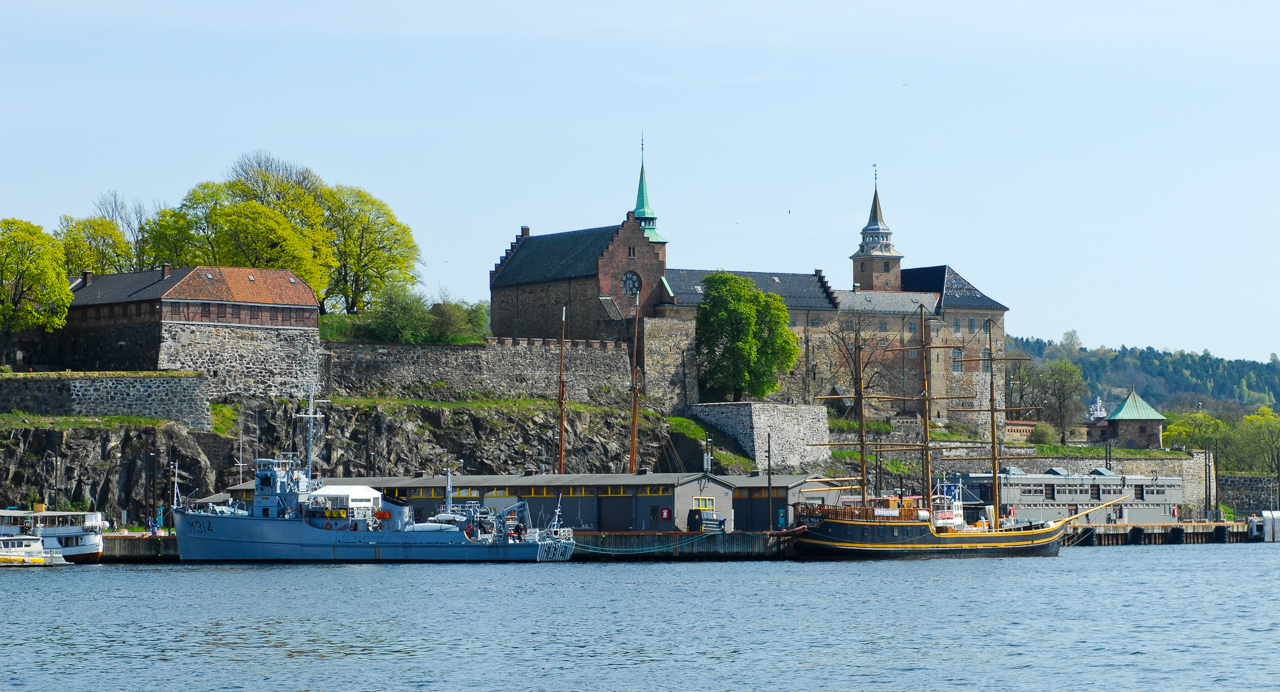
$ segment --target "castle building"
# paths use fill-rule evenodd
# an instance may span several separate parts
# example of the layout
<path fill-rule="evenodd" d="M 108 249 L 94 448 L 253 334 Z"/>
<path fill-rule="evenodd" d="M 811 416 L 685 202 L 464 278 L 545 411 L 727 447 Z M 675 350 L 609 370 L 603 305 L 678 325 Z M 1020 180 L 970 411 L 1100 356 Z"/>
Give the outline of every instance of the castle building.
<path fill-rule="evenodd" d="M 1003 352 L 1005 306 L 985 295 L 947 265 L 905 269 L 882 212 L 877 188 L 856 252 L 850 256 L 854 276 L 850 290 L 834 289 L 820 269 L 810 273 L 729 271 L 782 298 L 803 348 L 800 360 L 771 399 L 806 403 L 838 386 L 848 387 L 851 369 L 837 342 L 856 331 L 880 351 L 872 354 L 884 388 L 896 393 L 918 395 L 922 360 L 931 357 L 931 390 L 940 396 L 962 392 L 975 394 L 974 400 L 940 400 L 931 407 L 932 418 L 948 419 L 950 409 L 986 408 L 991 365 L 976 360 L 988 354 L 988 330 L 998 355 Z M 676 412 L 697 401 L 696 366 L 692 359 L 693 322 L 703 294 L 702 278 L 714 270 L 667 268 L 666 241 L 658 232 L 642 165 L 636 207 L 620 225 L 535 236 L 525 227 L 490 274 L 493 334 L 498 337 L 558 339 L 562 312 L 567 313 L 566 339 L 631 340 L 637 298 L 641 323 L 640 363 L 659 357 L 645 369 L 650 404 Z M 954 416 L 980 429 L 988 414 L 956 411 Z M 922 307 L 930 349 L 909 347 L 924 344 L 920 329 Z M 998 406 L 1003 406 L 1003 385 L 997 384 Z"/>
<path fill-rule="evenodd" d="M 73 297 L 63 329 L 42 339 L 39 361 L 57 368 L 92 371 L 196 370 L 208 374 L 211 394 L 303 395 L 319 375 L 318 303 L 313 290 L 290 270 L 219 267 L 172 268 L 165 264 L 160 269 L 134 273 L 99 275 L 88 272 L 69 280 Z"/>

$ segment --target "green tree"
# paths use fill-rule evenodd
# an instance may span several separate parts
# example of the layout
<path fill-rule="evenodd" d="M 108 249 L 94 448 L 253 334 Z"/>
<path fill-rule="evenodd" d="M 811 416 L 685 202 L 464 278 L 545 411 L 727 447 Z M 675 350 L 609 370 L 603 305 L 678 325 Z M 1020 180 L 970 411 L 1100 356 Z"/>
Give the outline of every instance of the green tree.
<path fill-rule="evenodd" d="M 37 329 L 51 331 L 64 327 L 67 309 L 73 298 L 64 272 L 65 260 L 60 243 L 54 238 L 44 233 L 40 226 L 16 219 L 0 219 L 0 291 L 0 359 L 0 363 L 7 362 L 12 351 L 14 335 L 24 330 Z"/>
<path fill-rule="evenodd" d="M 762 398 L 779 387 L 778 376 L 793 366 L 799 354 L 798 337 L 788 329 L 789 317 L 783 300 L 775 294 L 766 294 L 756 288 L 752 281 L 724 272 L 715 272 L 703 278 L 704 295 L 697 309 L 697 328 L 696 349 L 700 379 L 705 390 L 714 397 L 740 399 L 745 395 Z"/>
<path fill-rule="evenodd" d="M 1085 406 L 1081 398 L 1089 391 L 1082 377 L 1080 367 L 1066 360 L 1054 360 L 1047 363 L 1039 375 L 1041 392 L 1044 398 L 1041 418 L 1054 424 L 1060 434 L 1060 444 L 1066 444 L 1067 427 L 1076 421 L 1085 411 Z"/>
<path fill-rule="evenodd" d="M 379 342 L 416 344 L 429 342 L 435 317 L 431 312 L 426 300 L 419 294 L 402 284 L 391 284 L 384 287 L 366 313 L 368 319 L 367 327 L 370 337 Z"/>
<path fill-rule="evenodd" d="M 372 296 L 390 284 L 399 283 L 408 284 L 414 281 L 413 267 L 420 253 L 410 229 L 398 221 L 388 205 L 358 187 L 337 186 L 324 191 L 325 222 L 333 234 L 335 266 L 321 302 L 350 314 L 362 313 Z"/>
<path fill-rule="evenodd" d="M 1256 413 L 1245 417 L 1237 429 L 1238 438 L 1242 451 L 1250 463 L 1247 465 L 1254 470 L 1268 470 L 1280 474 L 1280 415 L 1268 407 L 1260 407 Z"/>
<path fill-rule="evenodd" d="M 1167 414 L 1171 421 L 1164 431 L 1164 442 L 1170 445 L 1179 445 L 1194 449 L 1209 449 L 1222 442 L 1229 432 L 1228 425 L 1208 414 L 1200 413 L 1190 413 L 1186 414 Z"/>
<path fill-rule="evenodd" d="M 78 274 L 89 271 L 100 274 L 130 272 L 133 267 L 133 250 L 114 221 L 101 216 L 78 219 L 62 215 L 58 229 L 53 235 L 61 244 L 65 260 L 65 270 L 67 274 Z"/>

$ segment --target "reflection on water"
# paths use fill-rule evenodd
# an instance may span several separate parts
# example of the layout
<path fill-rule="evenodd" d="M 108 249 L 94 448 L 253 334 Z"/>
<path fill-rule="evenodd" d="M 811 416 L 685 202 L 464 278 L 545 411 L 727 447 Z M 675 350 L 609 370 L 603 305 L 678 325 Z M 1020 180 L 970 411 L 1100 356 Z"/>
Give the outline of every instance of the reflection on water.
<path fill-rule="evenodd" d="M 1280 668 L 1268 655 L 1280 618 L 1280 545 L 1257 544 L 1065 549 L 1059 558 L 861 563 L 670 563 L 607 565 L 95 566 L 0 570 L 0 600 L 5 640 L 0 687 L 15 689 L 433 689 L 474 685 L 481 689 L 578 689 L 1015 688 L 1020 689 L 1202 687 L 1236 688 L 1275 686 Z"/>

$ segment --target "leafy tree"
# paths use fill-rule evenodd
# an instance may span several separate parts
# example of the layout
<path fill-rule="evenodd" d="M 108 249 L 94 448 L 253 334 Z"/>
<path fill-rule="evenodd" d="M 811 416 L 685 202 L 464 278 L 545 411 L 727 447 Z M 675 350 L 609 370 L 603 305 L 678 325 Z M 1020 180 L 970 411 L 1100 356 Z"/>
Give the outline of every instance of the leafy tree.
<path fill-rule="evenodd" d="M 419 250 L 408 227 L 400 223 L 388 205 L 358 187 L 337 186 L 324 192 L 325 222 L 334 234 L 334 253 L 336 265 L 323 296 L 323 303 L 332 304 L 350 315 L 362 312 L 372 296 L 389 284 L 413 282 L 413 269 Z"/>
<path fill-rule="evenodd" d="M 215 216 L 217 246 L 224 263 L 232 266 L 289 269 L 311 286 L 324 286 L 327 282 L 329 269 L 316 261 L 309 240 L 298 233 L 295 228 L 284 215 L 253 200 L 233 204 L 218 210 Z"/>
<path fill-rule="evenodd" d="M 390 343 L 404 343 L 411 344 L 426 343 L 429 339 L 435 317 L 431 312 L 426 300 L 419 294 L 410 290 L 404 284 L 392 284 L 384 287 L 371 307 L 367 312 L 369 336 L 378 341 Z"/>
<path fill-rule="evenodd" d="M 1227 424 L 1207 414 L 1201 413 L 1191 413 L 1179 415 L 1169 414 L 1170 421 L 1164 432 L 1164 443 L 1171 445 L 1179 445 L 1194 449 L 1209 449 L 1221 442 L 1229 432 Z"/>
<path fill-rule="evenodd" d="M 1054 424 L 1060 434 L 1060 444 L 1066 444 L 1066 428 L 1073 423 L 1084 413 L 1085 407 L 1082 398 L 1088 391 L 1079 367 L 1067 360 L 1055 360 L 1047 363 L 1039 377 L 1041 381 L 1040 387 L 1044 400 L 1041 418 Z"/>
<path fill-rule="evenodd" d="M 779 387 L 778 375 L 793 366 L 799 354 L 798 338 L 789 329 L 789 317 L 782 299 L 775 294 L 766 294 L 756 288 L 752 281 L 724 272 L 716 272 L 703 277 L 704 296 L 697 310 L 697 330 L 696 349 L 700 378 L 706 391 L 714 396 L 740 401 L 744 395 L 762 398 Z"/>
<path fill-rule="evenodd" d="M 1051 444 L 1057 433 L 1051 424 L 1042 422 L 1037 423 L 1029 437 L 1029 443 L 1040 445 L 1047 444 Z"/>
<path fill-rule="evenodd" d="M 134 266 L 131 248 L 114 221 L 101 216 L 96 216 L 78 220 L 68 216 L 61 216 L 58 230 L 53 234 L 61 244 L 65 259 L 65 270 L 67 274 L 77 274 L 88 271 L 100 274 L 130 272 Z"/>
<path fill-rule="evenodd" d="M 65 324 L 67 309 L 73 298 L 64 272 L 65 260 L 59 241 L 43 232 L 42 227 L 17 219 L 0 219 L 0 329 L 0 363 L 6 362 L 12 350 L 14 334 L 30 329 L 43 329 L 47 331 L 62 328 Z"/>

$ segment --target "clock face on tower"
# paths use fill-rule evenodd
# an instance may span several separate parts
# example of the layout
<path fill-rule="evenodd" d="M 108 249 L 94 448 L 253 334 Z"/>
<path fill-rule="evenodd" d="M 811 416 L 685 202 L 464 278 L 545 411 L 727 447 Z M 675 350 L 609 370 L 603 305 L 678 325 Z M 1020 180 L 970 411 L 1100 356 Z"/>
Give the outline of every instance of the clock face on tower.
<path fill-rule="evenodd" d="M 631 272 L 627 272 L 621 279 L 621 287 L 624 293 L 629 296 L 634 296 L 638 295 L 641 289 L 642 283 L 641 279 L 638 274 Z"/>

